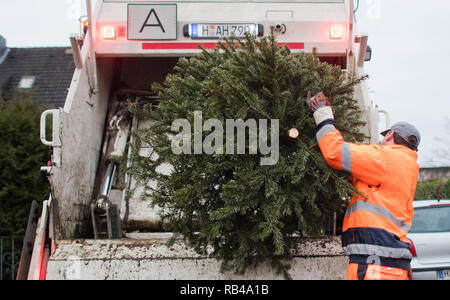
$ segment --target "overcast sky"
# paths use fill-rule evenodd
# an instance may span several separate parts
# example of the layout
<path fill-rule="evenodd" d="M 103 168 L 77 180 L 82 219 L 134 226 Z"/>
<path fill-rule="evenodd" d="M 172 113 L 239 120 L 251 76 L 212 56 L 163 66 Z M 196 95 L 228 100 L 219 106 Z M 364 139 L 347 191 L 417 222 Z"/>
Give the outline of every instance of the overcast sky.
<path fill-rule="evenodd" d="M 370 78 L 368 82 L 374 104 L 390 113 L 392 123 L 406 121 L 415 124 L 423 136 L 419 154 L 419 162 L 421 166 L 450 166 L 450 2 L 445 0 L 361 0 L 357 16 L 357 31 L 369 33 L 369 44 L 373 50 L 373 60 L 365 65 Z M 78 18 L 85 13 L 84 0 L 0 0 L 0 34 L 6 38 L 8 47 L 69 46 L 69 33 L 79 32 Z"/>
<path fill-rule="evenodd" d="M 373 49 L 373 60 L 366 65 L 366 70 L 370 77 L 369 83 L 374 103 L 389 112 L 393 123 L 401 121 L 405 121 L 415 124 L 422 135 L 422 143 L 420 147 L 419 160 L 421 166 L 450 166 L 450 33 L 450 0 L 382 0 L 378 1 L 370 0 L 360 0 L 361 5 L 357 13 L 358 31 L 369 33 L 369 44 Z"/>

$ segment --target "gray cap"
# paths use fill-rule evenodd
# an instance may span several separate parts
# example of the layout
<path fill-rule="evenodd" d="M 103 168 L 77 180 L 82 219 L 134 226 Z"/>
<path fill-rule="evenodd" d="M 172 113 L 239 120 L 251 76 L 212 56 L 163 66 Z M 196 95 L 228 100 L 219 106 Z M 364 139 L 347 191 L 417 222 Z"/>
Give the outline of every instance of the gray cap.
<path fill-rule="evenodd" d="M 394 131 L 396 133 L 407 142 L 409 143 L 410 141 L 409 137 L 415 137 L 417 141 L 418 142 L 411 145 L 417 152 L 421 139 L 421 137 L 419 132 L 416 127 L 406 122 L 399 122 L 394 125 L 388 130 L 385 131 L 381 133 L 384 136 L 390 132 L 390 131 Z"/>

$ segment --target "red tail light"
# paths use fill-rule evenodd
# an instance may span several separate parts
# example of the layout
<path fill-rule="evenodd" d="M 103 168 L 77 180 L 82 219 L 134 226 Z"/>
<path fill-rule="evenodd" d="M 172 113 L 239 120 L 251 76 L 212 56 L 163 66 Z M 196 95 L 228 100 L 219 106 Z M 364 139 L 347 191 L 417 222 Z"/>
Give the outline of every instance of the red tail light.
<path fill-rule="evenodd" d="M 344 29 L 342 25 L 337 24 L 330 26 L 330 38 L 333 39 L 342 39 L 344 36 Z"/>
<path fill-rule="evenodd" d="M 88 20 L 86 20 L 83 22 L 83 26 L 84 34 L 86 34 L 88 30 L 89 26 Z"/>
<path fill-rule="evenodd" d="M 110 25 L 107 25 L 103 27 L 103 38 L 106 39 L 115 39 L 116 37 L 116 31 L 114 26 Z"/>
<path fill-rule="evenodd" d="M 414 245 L 412 241 L 410 239 L 410 252 L 413 257 L 417 257 L 416 251 Z"/>

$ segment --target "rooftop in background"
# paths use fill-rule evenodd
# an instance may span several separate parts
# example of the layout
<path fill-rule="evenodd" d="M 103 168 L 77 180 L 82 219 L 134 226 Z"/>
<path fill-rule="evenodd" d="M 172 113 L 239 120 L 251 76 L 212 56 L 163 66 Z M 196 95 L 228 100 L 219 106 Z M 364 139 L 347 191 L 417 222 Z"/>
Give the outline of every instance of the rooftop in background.
<path fill-rule="evenodd" d="M 420 169 L 419 178 L 419 182 L 436 179 L 450 179 L 450 167 L 433 167 L 429 168 L 422 168 Z"/>
<path fill-rule="evenodd" d="M 72 53 L 70 48 L 62 47 L 36 48 L 7 48 L 5 39 L 0 35 L 0 94 L 6 100 L 10 100 L 17 89 L 24 91 L 29 91 L 33 93 L 33 98 L 44 104 L 49 104 L 58 107 L 64 106 L 67 94 L 75 68 Z"/>

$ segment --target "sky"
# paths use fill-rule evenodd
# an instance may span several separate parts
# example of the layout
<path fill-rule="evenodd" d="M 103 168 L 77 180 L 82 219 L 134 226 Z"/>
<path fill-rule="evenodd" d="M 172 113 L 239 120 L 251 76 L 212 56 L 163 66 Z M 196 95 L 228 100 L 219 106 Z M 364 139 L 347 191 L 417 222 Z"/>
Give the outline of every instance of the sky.
<path fill-rule="evenodd" d="M 370 78 L 368 83 L 373 104 L 389 112 L 392 124 L 403 121 L 414 124 L 421 132 L 422 138 L 419 154 L 419 163 L 421 167 L 450 166 L 450 1 L 446 0 L 361 0 L 356 14 L 357 32 L 369 34 L 369 44 L 373 50 L 372 61 L 367 63 L 365 69 Z M 85 14 L 85 0 L 0 0 L 0 34 L 6 38 L 8 47 L 26 47 L 69 46 L 69 34 L 80 32 L 79 17 Z M 384 125 L 380 125 L 380 129 L 384 129 Z"/>
<path fill-rule="evenodd" d="M 422 140 L 419 153 L 419 162 L 422 167 L 431 166 L 450 166 L 450 33 L 450 0 L 361 0 L 359 9 L 356 14 L 358 31 L 368 33 L 369 37 L 369 44 L 373 50 L 373 60 L 367 63 L 365 69 L 370 77 L 369 83 L 372 99 L 375 104 L 390 113 L 391 123 L 402 121 L 410 122 L 418 128 L 422 136 Z"/>

